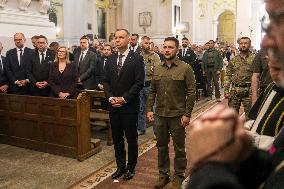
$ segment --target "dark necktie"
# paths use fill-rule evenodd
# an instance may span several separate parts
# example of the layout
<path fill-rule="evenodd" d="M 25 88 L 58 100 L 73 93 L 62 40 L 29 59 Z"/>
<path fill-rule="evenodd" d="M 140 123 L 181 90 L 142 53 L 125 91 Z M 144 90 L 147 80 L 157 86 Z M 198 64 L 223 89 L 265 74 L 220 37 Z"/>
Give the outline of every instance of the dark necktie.
<path fill-rule="evenodd" d="M 84 52 L 81 52 L 81 54 L 78 64 L 78 70 L 81 62 L 82 62 L 83 58 Z"/>
<path fill-rule="evenodd" d="M 117 66 L 117 70 L 118 74 L 119 75 L 123 65 L 122 64 L 122 58 L 125 56 L 121 54 L 120 53 L 119 58 Z"/>
<path fill-rule="evenodd" d="M 19 63 L 19 67 L 22 63 L 23 55 L 23 50 L 22 49 L 18 50 L 20 51 L 20 56 Z"/>
<path fill-rule="evenodd" d="M 185 56 L 186 52 L 186 49 L 183 49 L 183 55 L 181 56 Z"/>
<path fill-rule="evenodd" d="M 41 59 L 40 63 L 41 65 L 44 61 L 44 53 L 42 51 L 41 55 Z"/>

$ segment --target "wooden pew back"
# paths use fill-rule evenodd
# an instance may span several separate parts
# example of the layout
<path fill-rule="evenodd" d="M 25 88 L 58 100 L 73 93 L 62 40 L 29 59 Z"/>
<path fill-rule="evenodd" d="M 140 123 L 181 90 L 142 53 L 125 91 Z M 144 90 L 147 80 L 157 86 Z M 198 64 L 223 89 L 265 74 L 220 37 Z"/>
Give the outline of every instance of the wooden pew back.
<path fill-rule="evenodd" d="M 28 96 L 18 95 L 0 94 L 0 121 L 2 126 L 0 128 L 0 142 L 8 144 L 40 151 L 76 158 L 79 160 L 83 160 L 91 155 L 101 150 L 100 147 L 96 149 L 92 148 L 91 143 L 90 120 L 89 122 L 90 112 L 90 105 L 89 96 L 85 93 L 80 93 L 77 99 L 63 99 L 43 97 Z"/>

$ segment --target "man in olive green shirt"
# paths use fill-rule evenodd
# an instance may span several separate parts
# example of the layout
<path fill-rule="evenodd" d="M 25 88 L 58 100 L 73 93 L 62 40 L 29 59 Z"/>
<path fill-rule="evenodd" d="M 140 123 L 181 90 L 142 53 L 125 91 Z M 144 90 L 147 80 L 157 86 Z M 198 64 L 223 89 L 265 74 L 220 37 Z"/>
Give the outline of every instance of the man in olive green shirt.
<path fill-rule="evenodd" d="M 239 42 L 239 47 L 240 53 L 229 62 L 226 72 L 225 83 L 225 89 L 224 94 L 225 98 L 229 98 L 229 106 L 233 108 L 238 112 L 240 107 L 241 103 L 243 104 L 246 115 L 247 116 L 251 107 L 251 79 L 252 75 L 251 66 L 255 55 L 250 52 L 251 42 L 250 38 L 246 37 L 242 37 Z"/>
<path fill-rule="evenodd" d="M 169 182 L 170 172 L 169 145 L 170 135 L 172 136 L 175 151 L 174 166 L 174 176 L 172 182 L 172 188 L 177 189 L 181 189 L 181 184 L 184 179 L 184 175 L 187 163 L 185 149 L 185 127 L 189 124 L 192 110 L 194 105 L 195 97 L 195 83 L 194 72 L 190 66 L 176 57 L 179 45 L 179 41 L 175 37 L 170 37 L 165 39 L 163 48 L 164 50 L 165 61 L 155 68 L 153 78 L 151 83 L 146 106 L 147 117 L 149 121 L 153 121 L 154 115 L 152 108 L 156 99 L 156 109 L 155 118 L 157 126 L 157 137 L 158 159 L 159 179 L 154 188 L 162 188 Z"/>

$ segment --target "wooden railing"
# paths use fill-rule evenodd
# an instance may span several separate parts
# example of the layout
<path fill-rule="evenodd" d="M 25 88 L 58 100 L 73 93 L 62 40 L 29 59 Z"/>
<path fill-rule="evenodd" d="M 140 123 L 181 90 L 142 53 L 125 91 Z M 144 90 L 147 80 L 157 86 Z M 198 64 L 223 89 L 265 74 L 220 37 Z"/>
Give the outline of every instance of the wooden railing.
<path fill-rule="evenodd" d="M 62 99 L 45 97 L 41 97 L 18 95 L 0 94 L 0 143 L 2 143 L 49 153 L 75 158 L 81 161 L 101 150 L 100 141 L 95 144 L 91 143 L 90 116 L 90 96 L 85 92 L 79 94 L 78 99 Z"/>

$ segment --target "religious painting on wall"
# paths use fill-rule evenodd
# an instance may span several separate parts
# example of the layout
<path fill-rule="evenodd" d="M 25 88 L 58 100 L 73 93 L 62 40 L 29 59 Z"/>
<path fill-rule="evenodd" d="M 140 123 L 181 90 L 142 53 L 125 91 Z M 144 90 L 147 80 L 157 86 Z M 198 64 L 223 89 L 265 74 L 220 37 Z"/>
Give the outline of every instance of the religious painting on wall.
<path fill-rule="evenodd" d="M 175 5 L 174 8 L 174 27 L 178 27 L 176 26 L 180 25 L 181 18 L 180 17 L 180 6 Z"/>
<path fill-rule="evenodd" d="M 106 39 L 106 28 L 105 30 L 106 21 L 105 23 L 106 18 L 106 14 L 103 8 L 98 8 L 97 11 L 97 18 L 98 34 L 98 38 L 102 39 Z"/>
<path fill-rule="evenodd" d="M 198 17 L 201 18 L 205 18 L 207 15 L 207 0 L 199 0 L 198 3 Z"/>
<path fill-rule="evenodd" d="M 62 0 L 52 0 L 51 3 L 50 9 L 48 11 L 49 21 L 54 23 L 56 28 L 56 37 L 58 38 L 62 38 L 64 37 L 63 30 L 63 9 Z"/>

